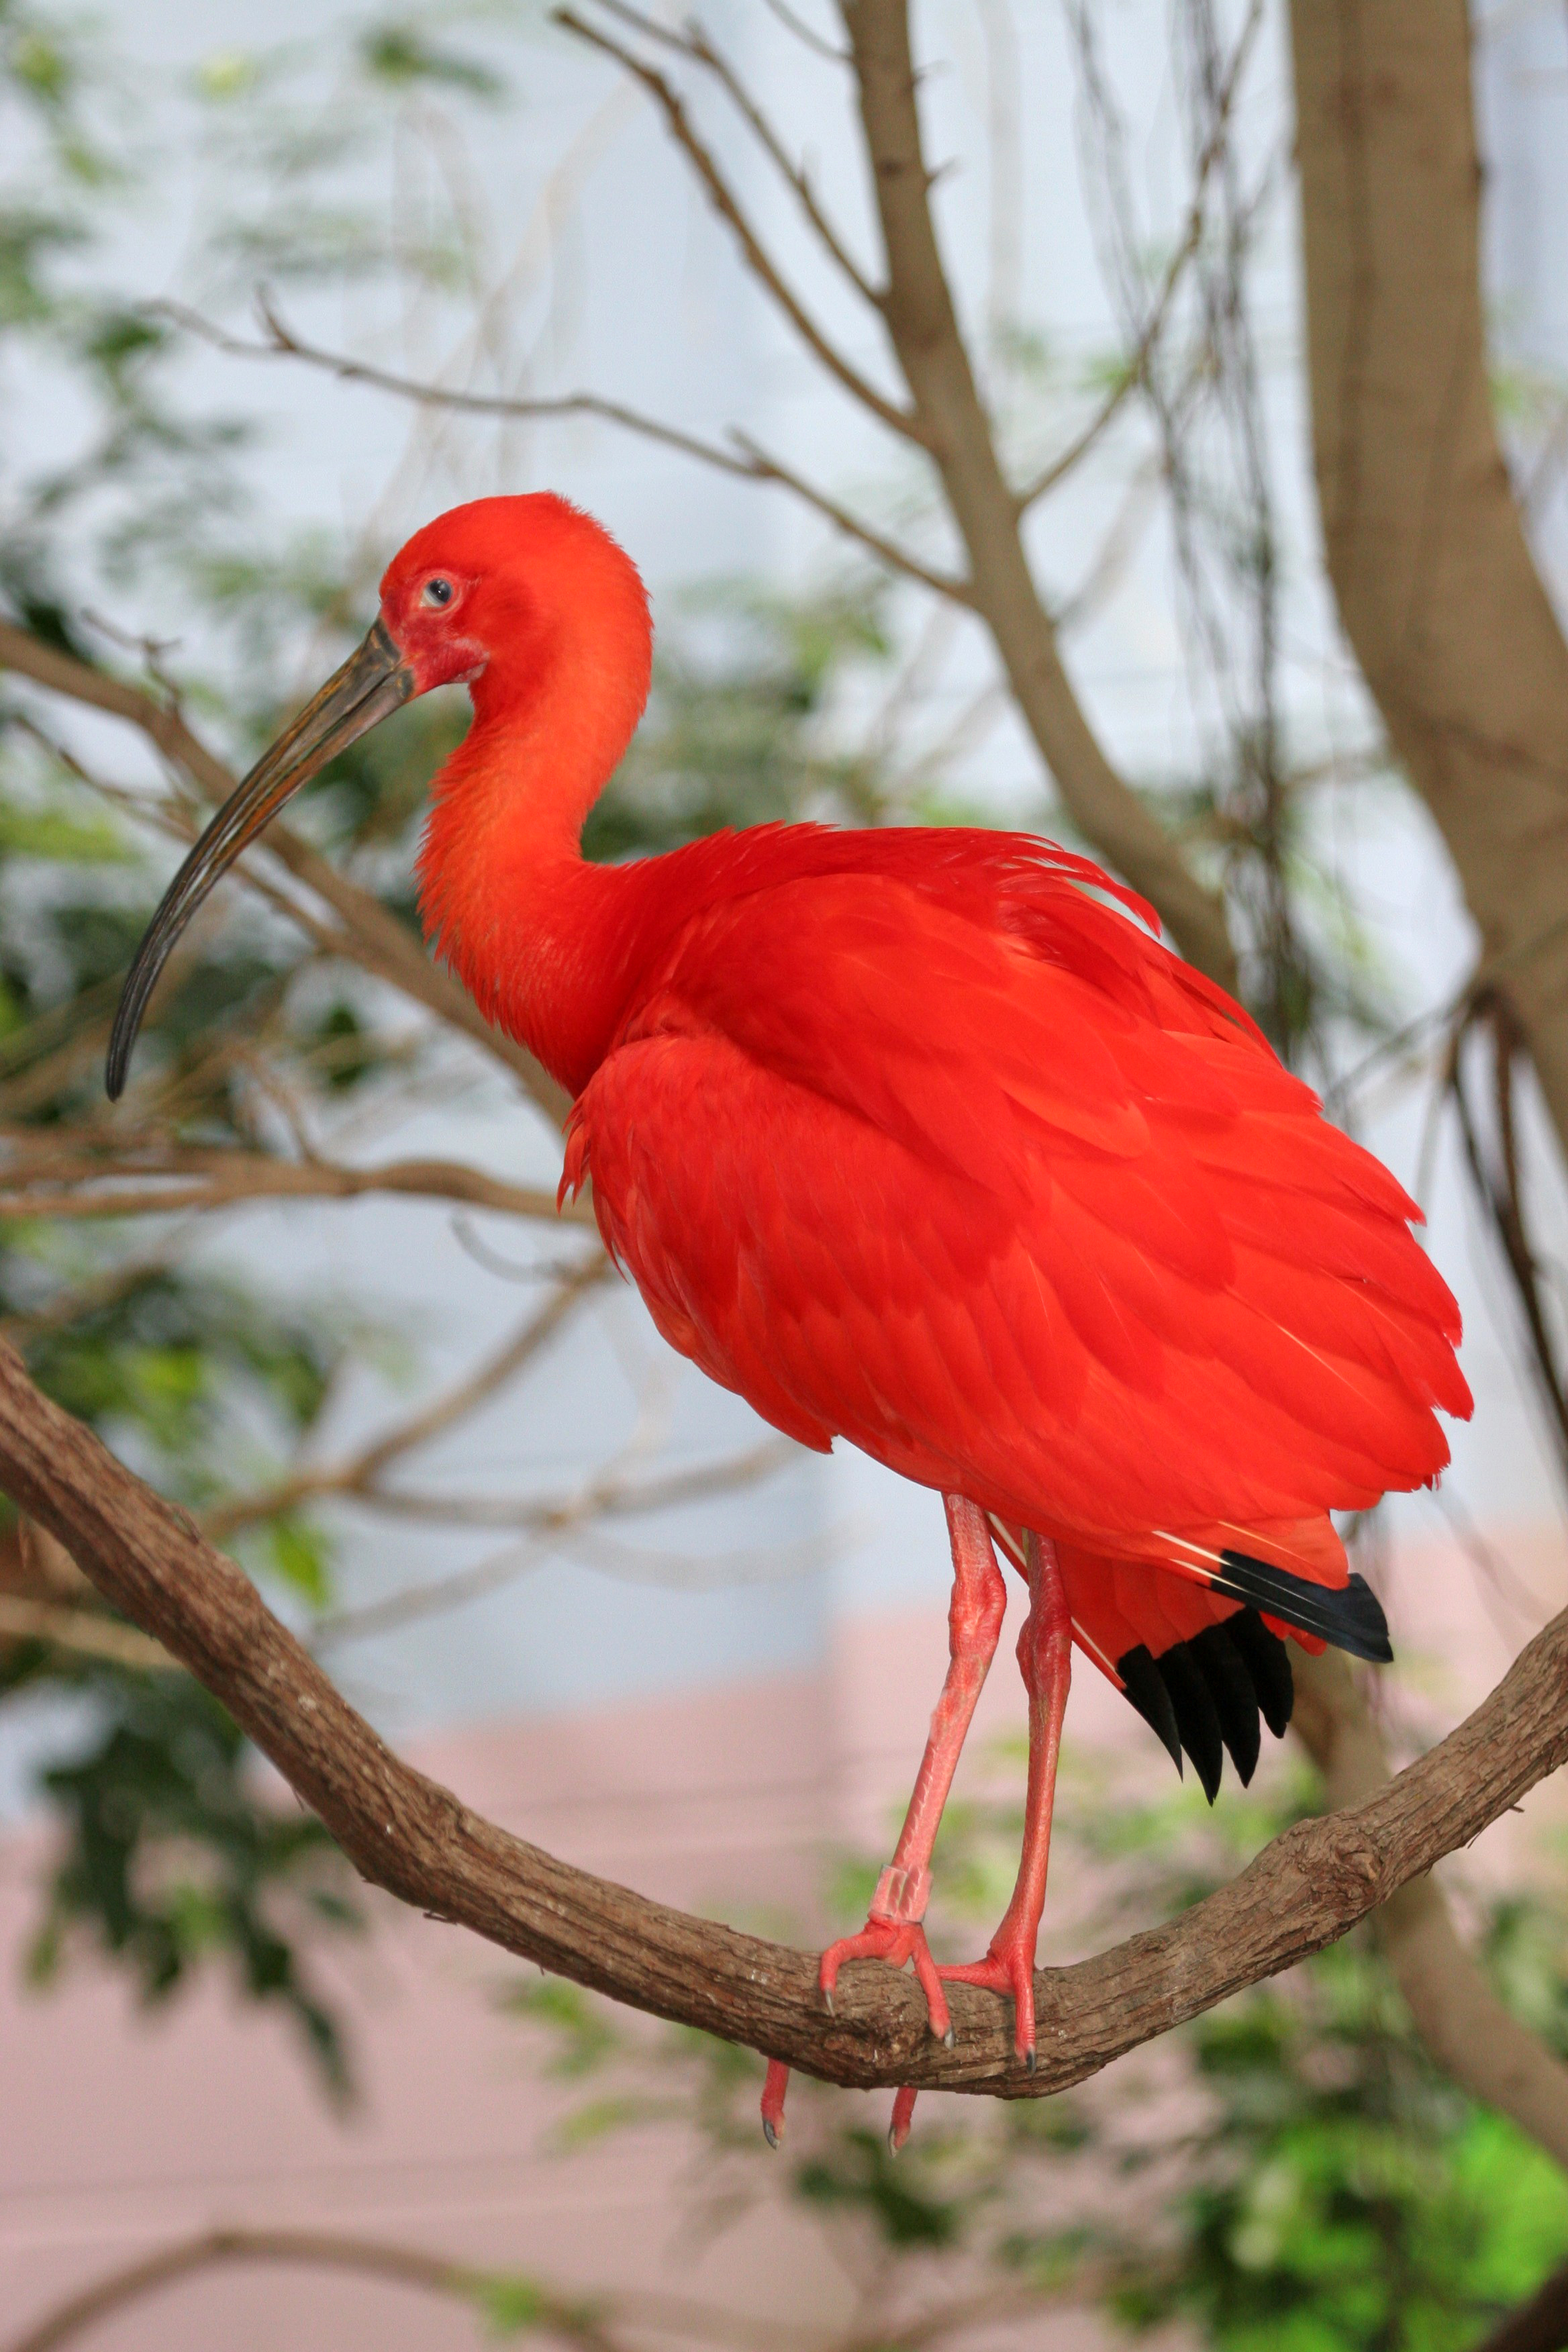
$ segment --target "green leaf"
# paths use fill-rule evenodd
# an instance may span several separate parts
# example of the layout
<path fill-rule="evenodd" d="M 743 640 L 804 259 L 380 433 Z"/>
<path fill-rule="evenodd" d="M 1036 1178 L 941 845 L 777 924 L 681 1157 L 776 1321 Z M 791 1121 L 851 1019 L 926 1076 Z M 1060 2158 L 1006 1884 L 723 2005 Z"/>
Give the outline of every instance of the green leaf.
<path fill-rule="evenodd" d="M 313 1608 L 324 1608 L 331 1597 L 330 1543 L 323 1530 L 303 1519 L 289 1517 L 272 1520 L 268 1529 L 268 1548 L 273 1569 L 293 1591 L 300 1594 Z"/>

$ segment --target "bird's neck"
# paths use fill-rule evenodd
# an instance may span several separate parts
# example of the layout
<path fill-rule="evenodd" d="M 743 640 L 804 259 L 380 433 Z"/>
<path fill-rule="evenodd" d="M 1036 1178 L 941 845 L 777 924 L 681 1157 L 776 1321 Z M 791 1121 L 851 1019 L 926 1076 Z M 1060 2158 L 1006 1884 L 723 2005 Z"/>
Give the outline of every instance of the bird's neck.
<path fill-rule="evenodd" d="M 582 824 L 628 741 L 642 704 L 637 683 L 609 675 L 517 697 L 474 684 L 475 721 L 463 743 L 437 777 L 418 866 L 420 908 L 427 938 L 490 1020 L 530 1050 L 574 1096 L 581 1091 L 610 1045 L 627 993 L 628 926 L 646 894 L 637 867 L 602 867 L 584 861 L 579 845 Z"/>

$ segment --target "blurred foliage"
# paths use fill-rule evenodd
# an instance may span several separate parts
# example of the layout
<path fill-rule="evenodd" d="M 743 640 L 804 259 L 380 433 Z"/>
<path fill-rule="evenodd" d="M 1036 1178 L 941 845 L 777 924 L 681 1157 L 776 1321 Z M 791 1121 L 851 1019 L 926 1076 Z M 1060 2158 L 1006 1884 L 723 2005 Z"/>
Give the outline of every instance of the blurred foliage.
<path fill-rule="evenodd" d="M 166 2000 L 208 1958 L 221 1958 L 246 1996 L 285 2011 L 300 2026 L 329 2090 L 345 2096 L 352 2082 L 342 2031 L 303 1962 L 301 1944 L 311 1929 L 356 1930 L 363 1923 L 338 1853 L 319 1822 L 258 1799 L 240 1734 L 222 1706 L 183 1672 L 148 1673 L 93 1664 L 77 1670 L 73 1688 L 90 1706 L 92 1731 L 82 1751 L 43 1769 L 41 1786 L 61 1823 L 60 1851 L 49 1874 L 47 1911 L 30 1948 L 29 1975 L 39 1988 L 56 1979 L 74 1935 L 127 1970 L 148 2003 Z M 47 1663 L 40 1644 L 17 1643 L 0 1654 L 0 1694 L 25 1689 L 47 1671 L 58 1685 L 61 1669 Z"/>
<path fill-rule="evenodd" d="M 762 2061 L 684 2029 L 651 2029 L 572 1986 L 531 1976 L 510 1988 L 504 2005 L 541 2034 L 545 2064 L 571 2095 L 555 2130 L 563 2155 L 617 2130 L 680 2129 L 698 2148 L 687 2169 L 689 2227 L 718 2232 L 778 2188 L 832 2234 L 837 2257 L 862 2284 L 888 2340 L 955 2338 L 981 2305 L 1005 2317 L 1070 2304 L 1092 2307 L 1131 2337 L 1175 2321 L 1222 2352 L 1466 2352 L 1568 2255 L 1568 2181 L 1509 2124 L 1464 2099 L 1429 2065 L 1373 1939 L 1363 1929 L 1276 1982 L 1254 1988 L 1079 2089 L 1036 2103 L 921 2098 L 910 2143 L 894 2158 L 884 2137 L 890 2094 L 847 2094 L 794 2077 L 782 2158 L 767 2151 L 755 2119 Z M 1121 1775 L 1093 1769 L 1068 1775 L 1058 1804 L 1054 1875 L 1098 1889 L 1093 1919 L 1075 1922 L 1074 1948 L 1153 1924 L 1211 1893 L 1305 1808 L 1305 1776 L 1277 1775 L 1273 1798 L 1224 1798 L 1210 1816 L 1191 1791 L 1154 1802 L 1129 1793 Z M 1568 2049 L 1563 1918 L 1538 1899 L 1516 1895 L 1493 1908 L 1485 1941 L 1499 1987 L 1557 2047 Z M 932 1941 L 964 1951 L 998 1908 L 997 1858 L 1016 1858 L 1018 1819 L 1012 1803 L 970 1802 L 945 1822 L 935 1877 L 945 1905 Z M 856 1856 L 835 1875 L 834 1910 L 858 1921 L 875 1864 Z"/>

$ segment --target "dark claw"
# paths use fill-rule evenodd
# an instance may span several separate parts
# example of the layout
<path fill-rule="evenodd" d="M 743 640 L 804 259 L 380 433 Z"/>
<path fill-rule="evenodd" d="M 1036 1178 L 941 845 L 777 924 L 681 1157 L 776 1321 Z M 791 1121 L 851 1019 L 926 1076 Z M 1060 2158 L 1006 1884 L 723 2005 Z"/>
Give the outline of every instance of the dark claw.
<path fill-rule="evenodd" d="M 763 2134 L 770 2149 L 776 2151 L 780 2145 L 780 2135 L 771 2119 L 764 2117 L 763 2121 Z"/>
<path fill-rule="evenodd" d="M 1024 2063 L 1026 2073 L 1032 2075 L 1037 2070 L 1037 2052 L 1035 2044 L 1030 2044 L 1024 2055 Z"/>
<path fill-rule="evenodd" d="M 900 2152 L 901 2144 L 896 2136 L 894 2125 L 890 2121 L 887 2135 L 887 2142 L 889 2157 L 896 2158 Z"/>
<path fill-rule="evenodd" d="M 835 2017 L 836 2013 L 833 1991 L 831 1988 L 824 1986 L 819 1988 L 822 2004 L 829 2017 Z"/>

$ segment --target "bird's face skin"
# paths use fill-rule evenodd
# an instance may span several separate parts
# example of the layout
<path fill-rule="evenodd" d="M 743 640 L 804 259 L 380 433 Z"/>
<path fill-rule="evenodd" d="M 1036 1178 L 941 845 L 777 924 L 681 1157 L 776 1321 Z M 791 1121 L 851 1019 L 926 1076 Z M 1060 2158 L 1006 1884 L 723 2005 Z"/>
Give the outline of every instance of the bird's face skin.
<path fill-rule="evenodd" d="M 548 686 L 576 667 L 584 686 L 599 665 L 583 661 L 573 616 L 607 614 L 630 656 L 623 665 L 633 684 L 625 731 L 629 733 L 647 688 L 647 608 L 635 568 L 597 525 L 559 499 L 540 495 L 480 500 L 447 513 L 415 535 L 394 559 L 381 583 L 379 616 L 363 643 L 276 740 L 217 814 L 180 869 L 142 939 L 122 992 L 109 1050 L 105 1082 L 111 1099 L 120 1095 L 143 1012 L 163 966 L 194 913 L 237 856 L 309 779 L 406 700 L 445 684 L 468 683 L 482 717 L 518 719 Z"/>

